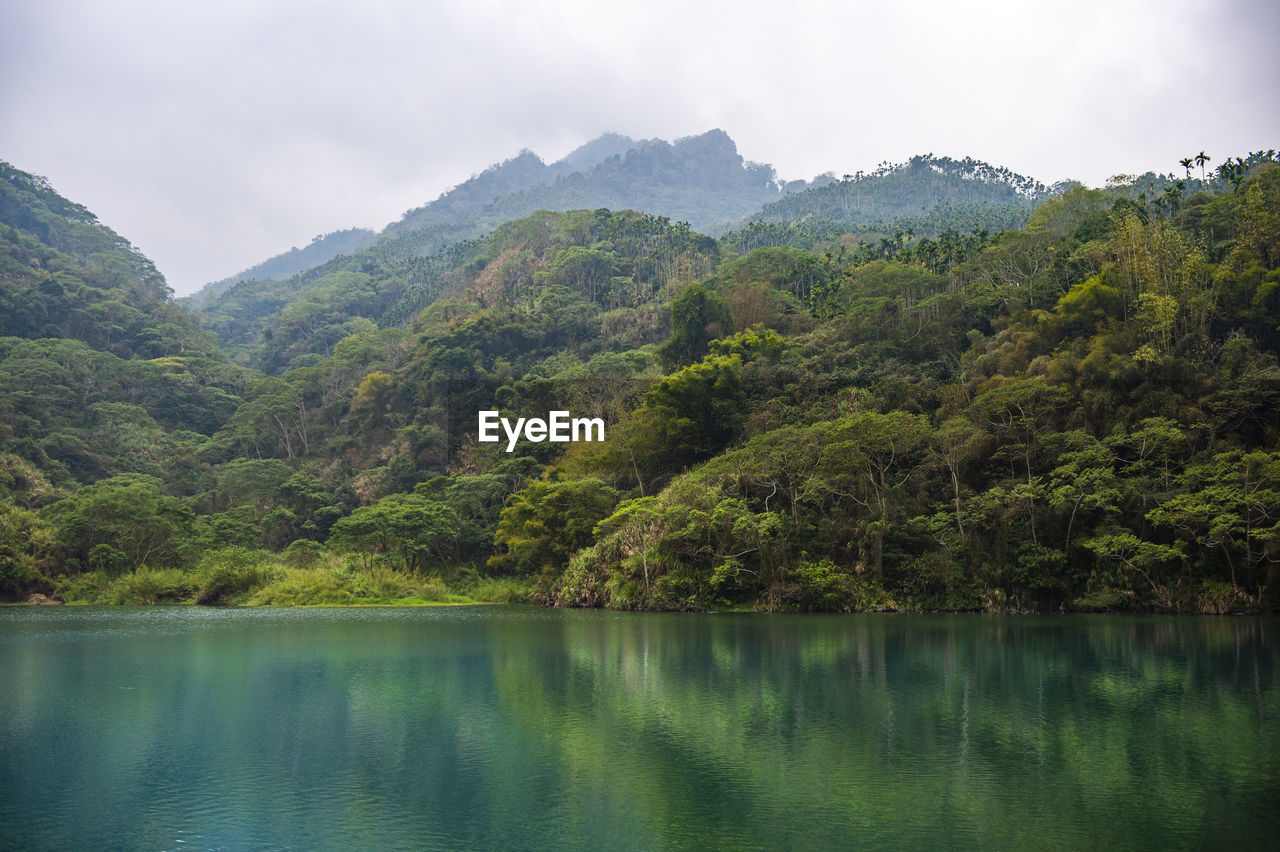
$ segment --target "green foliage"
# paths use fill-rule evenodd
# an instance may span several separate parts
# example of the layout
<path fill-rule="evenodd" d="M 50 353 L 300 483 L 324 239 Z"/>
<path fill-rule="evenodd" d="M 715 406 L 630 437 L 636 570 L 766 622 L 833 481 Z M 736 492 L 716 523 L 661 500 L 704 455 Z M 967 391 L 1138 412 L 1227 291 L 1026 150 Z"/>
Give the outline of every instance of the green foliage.
<path fill-rule="evenodd" d="M 359 508 L 334 524 L 330 538 L 331 543 L 338 548 L 362 553 L 365 566 L 372 566 L 380 555 L 389 558 L 395 566 L 409 572 L 419 572 L 429 565 L 443 562 L 456 555 L 455 547 L 462 522 L 453 508 L 416 494 L 392 494 L 372 505 Z"/>
<path fill-rule="evenodd" d="M 35 512 L 0 500 L 0 601 L 20 600 L 35 592 L 47 589 L 49 584 L 43 571 L 49 564 L 51 555 L 56 551 L 56 531 Z"/>
<path fill-rule="evenodd" d="M 659 350 L 659 355 L 667 371 L 698 361 L 708 353 L 708 342 L 732 332 L 732 317 L 727 303 L 713 292 L 697 284 L 688 287 L 682 296 L 671 305 L 672 329 L 670 338 Z"/>
<path fill-rule="evenodd" d="M 920 245 L 930 257 L 935 257 L 938 244 L 928 238 L 947 234 L 941 241 L 951 245 L 941 253 L 952 261 L 962 258 L 955 248 L 961 234 L 980 231 L 992 232 L 1024 226 L 1037 202 L 1049 196 L 1052 190 L 1031 179 L 980 161 L 921 155 L 901 164 L 883 164 L 872 172 L 849 175 L 791 194 L 762 208 L 740 230 L 727 234 L 724 241 L 744 252 L 762 246 L 792 246 L 808 250 L 846 234 L 859 234 L 879 257 L 890 259 L 905 248 L 902 239 L 906 232 L 921 236 Z"/>
<path fill-rule="evenodd" d="M 981 164 L 928 158 L 791 195 L 783 207 L 719 243 L 661 216 L 591 207 L 491 223 L 492 234 L 450 245 L 447 215 L 423 231 L 403 225 L 360 253 L 334 257 L 285 281 L 242 282 L 209 299 L 205 318 L 246 368 L 232 366 L 169 295 L 144 258 L 38 179 L 7 170 L 0 199 L 0 457 L 0 598 L 50 591 L 74 600 L 225 603 L 425 602 L 458 596 L 627 608 L 905 609 L 1270 611 L 1280 584 L 1280 327 L 1280 269 L 1275 237 L 1280 171 L 1267 156 L 1232 161 L 1223 176 L 1054 192 Z M 523 441 L 513 451 L 475 440 L 477 410 L 524 418 L 561 408 L 606 422 L 606 441 L 570 445 Z M 761 178 L 708 138 L 679 154 L 653 147 L 597 173 L 619 175 L 641 165 L 696 184 Z M 479 201 L 487 185 L 531 200 L 547 166 L 523 160 L 451 196 L 470 217 L 505 215 Z M 853 222 L 914 204 L 924 228 Z M 1021 230 L 987 230 L 1002 204 L 1017 209 Z M 988 217 L 961 228 L 963 205 Z M 557 191 L 572 195 L 584 185 L 567 177 Z"/>
<path fill-rule="evenodd" d="M 125 240 L 101 224 L 86 208 L 60 197 L 45 180 L 0 161 L 0 336 L 77 339 L 94 348 L 124 358 L 152 358 L 190 353 L 211 354 L 216 347 L 193 319 L 171 301 L 168 287 L 153 265 Z"/>
<path fill-rule="evenodd" d="M 895 604 L 883 589 L 860 580 L 848 571 L 843 571 L 830 560 L 824 558 L 817 561 L 801 561 L 796 567 L 793 577 L 795 589 L 789 593 L 790 600 L 803 609 L 814 611 L 883 611 L 896 609 Z"/>
<path fill-rule="evenodd" d="M 755 326 L 730 336 L 710 341 L 709 345 L 710 355 L 729 357 L 737 356 L 743 363 L 761 357 L 776 361 L 788 345 L 785 339 L 770 329 Z"/>
<path fill-rule="evenodd" d="M 574 471 L 586 468 L 599 472 L 605 480 L 616 486 L 635 487 L 642 492 L 658 487 L 680 471 L 723 450 L 739 434 L 746 397 L 741 378 L 742 362 L 739 355 L 714 355 L 661 379 L 645 394 L 642 406 L 623 419 L 608 433 L 605 444 L 581 445 L 566 467 Z"/>
<path fill-rule="evenodd" d="M 108 478 L 80 489 L 71 496 L 49 506 L 45 513 L 56 528 L 62 560 L 113 576 L 144 567 L 175 567 L 181 564 L 192 541 L 194 518 L 192 511 L 176 498 L 162 494 L 156 478 L 138 474 L 129 474 Z"/>
<path fill-rule="evenodd" d="M 495 542 L 498 552 L 488 560 L 488 566 L 502 573 L 517 574 L 552 572 L 564 567 L 573 553 L 590 542 L 594 526 L 617 503 L 617 492 L 598 479 L 576 479 L 564 482 L 536 481 L 516 493 L 502 511 L 495 535 Z"/>
<path fill-rule="evenodd" d="M 270 552 L 239 547 L 225 547 L 218 550 L 208 551 L 195 568 L 195 573 L 199 580 L 199 587 L 194 602 L 203 605 L 216 605 L 242 601 L 252 592 L 271 583 L 278 575 L 278 569 L 272 564 Z"/>
<path fill-rule="evenodd" d="M 524 603 L 528 604 L 538 602 L 539 593 L 536 586 L 532 583 L 530 578 L 512 577 L 481 577 L 468 587 L 464 587 L 467 597 L 480 602 L 506 604 Z"/>
<path fill-rule="evenodd" d="M 375 234 L 367 229 L 353 228 L 316 236 L 307 247 L 300 249 L 294 247 L 290 251 L 262 262 L 229 278 L 207 284 L 192 297 L 192 302 L 198 305 L 204 304 L 237 282 L 248 281 L 281 280 L 320 265 L 337 256 L 351 254 L 370 247 L 375 241 Z"/>

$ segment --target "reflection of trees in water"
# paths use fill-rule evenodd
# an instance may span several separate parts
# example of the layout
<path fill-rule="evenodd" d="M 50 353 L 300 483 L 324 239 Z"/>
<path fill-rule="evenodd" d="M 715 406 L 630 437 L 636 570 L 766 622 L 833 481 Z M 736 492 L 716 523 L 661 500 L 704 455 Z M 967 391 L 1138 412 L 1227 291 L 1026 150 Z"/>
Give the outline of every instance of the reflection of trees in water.
<path fill-rule="evenodd" d="M 867 836 L 896 844 L 925 838 L 911 832 L 944 826 L 959 840 L 1021 846 L 1080 835 L 1130 846 L 1169 836 L 1205 838 L 1224 829 L 1224 798 L 1242 807 L 1233 826 L 1247 838 L 1267 796 L 1277 792 L 1275 646 L 1268 643 L 1265 621 L 1141 619 L 922 617 L 757 618 L 720 615 L 585 620 L 566 623 L 565 652 L 572 678 L 514 662 L 498 674 L 502 700 L 518 718 L 537 706 L 533 727 L 553 726 L 568 774 L 614 790 L 619 803 L 647 803 L 650 830 L 671 842 L 710 829 L 718 836 L 785 845 L 789 826 L 802 822 L 813 842 Z"/>
<path fill-rule="evenodd" d="M 94 848 L 116 830 L 165 844 L 172 825 L 200 828 L 211 844 L 231 835 L 253 845 L 338 846 L 355 836 L 367 845 L 474 847 L 598 846 L 650 848 L 715 844 L 735 848 L 976 845 L 1021 848 L 1055 845 L 1247 845 L 1277 827 L 1280 718 L 1274 626 L 1267 619 L 1094 617 L 664 615 L 485 607 L 452 610 L 152 611 L 136 615 L 69 610 L 59 622 L 60 639 L 6 644 L 0 675 L 20 687 L 0 696 L 0 786 L 12 800 L 0 802 L 9 832 L 61 831 L 68 848 Z"/>

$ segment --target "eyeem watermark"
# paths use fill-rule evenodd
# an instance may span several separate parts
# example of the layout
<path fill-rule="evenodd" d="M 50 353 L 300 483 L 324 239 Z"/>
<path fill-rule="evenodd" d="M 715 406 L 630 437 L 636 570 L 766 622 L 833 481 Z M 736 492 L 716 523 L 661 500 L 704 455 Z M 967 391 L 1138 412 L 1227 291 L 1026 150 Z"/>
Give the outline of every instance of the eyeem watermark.
<path fill-rule="evenodd" d="M 536 443 L 544 441 L 557 442 L 604 441 L 604 421 L 600 418 L 572 418 L 567 410 L 548 411 L 548 419 L 536 418 L 518 418 L 513 426 L 509 419 L 500 417 L 497 410 L 483 410 L 478 412 L 478 441 L 483 442 L 500 442 L 501 436 L 497 433 L 500 425 L 507 438 L 506 452 L 512 452 L 521 435 L 527 440 Z"/>

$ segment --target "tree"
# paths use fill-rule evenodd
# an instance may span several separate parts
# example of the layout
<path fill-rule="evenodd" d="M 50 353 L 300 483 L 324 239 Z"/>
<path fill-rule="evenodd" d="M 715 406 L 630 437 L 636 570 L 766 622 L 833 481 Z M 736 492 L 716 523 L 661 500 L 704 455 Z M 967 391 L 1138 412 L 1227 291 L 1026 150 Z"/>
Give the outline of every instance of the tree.
<path fill-rule="evenodd" d="M 883 413 L 865 412 L 840 419 L 830 425 L 817 473 L 826 488 L 832 492 L 851 499 L 871 513 L 872 520 L 867 524 L 871 537 L 871 560 L 876 578 L 882 581 L 885 540 L 906 482 L 925 460 L 931 430 L 924 418 L 904 412 Z"/>
<path fill-rule="evenodd" d="M 982 433 L 963 417 L 954 417 L 943 423 L 935 432 L 933 440 L 933 453 L 946 471 L 951 482 L 954 514 L 958 534 L 964 535 L 962 515 L 961 481 L 970 465 L 980 456 L 982 445 Z"/>
<path fill-rule="evenodd" d="M 651 545 L 661 529 L 662 508 L 656 497 L 643 497 L 622 502 L 613 513 L 599 522 L 593 530 L 596 536 L 615 535 L 623 549 L 623 556 L 640 556 L 644 589 L 649 589 L 651 581 L 649 563 L 649 553 Z"/>
<path fill-rule="evenodd" d="M 0 498 L 0 600 L 17 600 L 45 585 L 46 581 L 42 571 L 47 566 L 50 556 L 58 550 L 54 528 L 36 512 L 13 505 Z"/>
<path fill-rule="evenodd" d="M 158 478 L 139 474 L 122 474 L 84 487 L 71 496 L 48 507 L 45 513 L 57 528 L 59 542 L 66 560 L 76 560 L 72 564 L 114 575 L 142 567 L 179 566 L 193 533 L 194 513 L 179 500 L 161 493 Z"/>
<path fill-rule="evenodd" d="M 611 251 L 575 246 L 570 246 L 557 253 L 543 273 L 544 279 L 549 284 L 562 284 L 586 298 L 587 302 L 596 302 L 604 295 L 610 282 L 618 272 L 618 257 Z"/>
<path fill-rule="evenodd" d="M 309 451 L 309 412 L 304 398 L 298 387 L 282 378 L 263 378 L 250 381 L 246 390 L 246 399 L 218 436 L 239 446 L 250 447 L 257 458 L 283 455 L 290 460 Z"/>
<path fill-rule="evenodd" d="M 670 371 L 680 366 L 694 363 L 707 354 L 709 341 L 732 332 L 732 313 L 728 305 L 719 295 L 699 284 L 691 284 L 671 306 L 671 338 L 659 348 L 658 354 L 666 370 Z"/>
<path fill-rule="evenodd" d="M 1058 456 L 1058 465 L 1050 474 L 1048 500 L 1050 507 L 1061 511 L 1069 509 L 1063 547 L 1063 552 L 1069 555 L 1072 535 L 1080 511 L 1099 513 L 1117 513 L 1122 495 L 1114 467 L 1116 462 L 1115 456 L 1109 447 L 1082 430 L 1076 430 L 1063 436 L 1069 443 L 1070 449 Z"/>
<path fill-rule="evenodd" d="M 1201 486 L 1175 495 L 1150 512 L 1147 517 L 1157 526 L 1172 528 L 1181 538 L 1224 558 L 1232 587 L 1243 584 L 1249 592 L 1256 593 L 1267 580 L 1265 568 L 1280 561 L 1280 452 L 1254 451 L 1250 452 L 1231 451 L 1215 454 L 1210 463 L 1190 468 L 1184 476 Z"/>
<path fill-rule="evenodd" d="M 450 507 L 417 495 L 395 494 L 383 498 L 373 505 L 358 508 L 350 515 L 337 521 L 332 528 L 330 540 L 336 547 L 362 551 L 367 567 L 379 554 L 385 554 L 406 570 L 419 573 L 433 560 L 444 563 L 454 549 L 461 524 L 455 511 Z"/>
<path fill-rule="evenodd" d="M 745 400 L 745 394 L 741 380 L 741 357 L 712 355 L 663 379 L 645 395 L 643 406 L 635 417 L 624 423 L 621 432 L 631 459 L 646 474 L 645 481 L 667 478 L 682 468 L 711 457 L 722 450 L 737 433 Z"/>
<path fill-rule="evenodd" d="M 1162 607 L 1169 607 L 1171 603 L 1168 587 L 1161 572 L 1162 567 L 1182 560 L 1183 554 L 1180 547 L 1160 544 L 1144 540 L 1131 533 L 1122 532 L 1101 535 L 1084 541 L 1083 545 L 1098 556 L 1101 562 L 1092 577 L 1092 583 L 1095 587 L 1132 588 L 1132 574 L 1137 574 L 1151 587 L 1155 602 Z"/>
<path fill-rule="evenodd" d="M 236 505 L 252 505 L 259 513 L 279 501 L 283 484 L 294 476 L 294 470 L 282 461 L 274 459 L 238 459 L 228 463 L 218 472 L 215 490 L 217 507 L 220 511 Z"/>
<path fill-rule="evenodd" d="M 1050 384 L 1040 377 L 1009 381 L 984 392 L 972 403 L 970 417 L 979 418 L 1001 443 L 1001 448 L 993 455 L 993 459 L 1008 459 L 1010 463 L 1010 474 L 1015 475 L 1015 461 L 1020 455 L 1028 482 L 1032 479 L 1034 466 L 1033 457 L 1038 449 L 1040 438 L 1056 426 L 1058 414 L 1069 403 L 1069 394 L 1062 388 Z"/>
<path fill-rule="evenodd" d="M 590 543 L 596 524 L 610 512 L 617 502 L 618 492 L 597 478 L 585 478 L 554 482 L 544 480 L 533 482 L 514 495 L 500 516 L 494 542 L 499 551 L 487 561 L 489 566 L 505 573 L 551 573 L 561 571 L 575 552 Z"/>

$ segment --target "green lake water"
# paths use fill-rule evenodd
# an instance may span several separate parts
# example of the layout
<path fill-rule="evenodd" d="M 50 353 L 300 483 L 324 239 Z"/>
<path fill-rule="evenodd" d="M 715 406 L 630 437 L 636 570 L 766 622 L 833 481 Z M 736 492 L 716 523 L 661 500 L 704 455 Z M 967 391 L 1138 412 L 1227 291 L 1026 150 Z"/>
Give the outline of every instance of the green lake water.
<path fill-rule="evenodd" d="M 800 616 L 639 614 L 487 607 L 391 609 L 9 608 L 0 611 L 0 848 L 17 850 L 200 849 L 824 849 L 1267 848 L 1280 841 L 1280 622 L 1268 619 L 939 615 Z"/>

